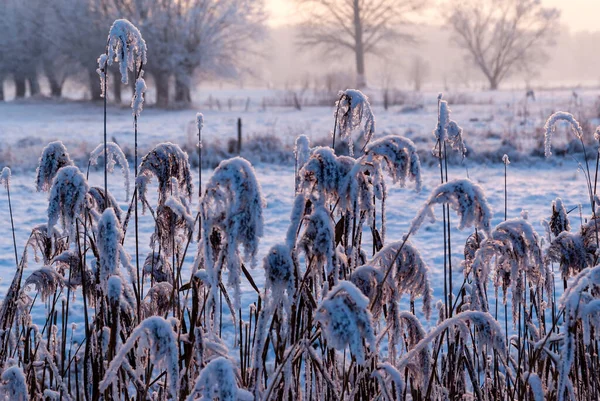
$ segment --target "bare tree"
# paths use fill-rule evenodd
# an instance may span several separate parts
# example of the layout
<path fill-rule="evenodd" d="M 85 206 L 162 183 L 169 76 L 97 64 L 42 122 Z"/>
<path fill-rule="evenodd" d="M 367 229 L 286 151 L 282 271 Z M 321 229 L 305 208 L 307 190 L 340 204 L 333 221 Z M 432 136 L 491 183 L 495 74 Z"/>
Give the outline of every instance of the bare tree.
<path fill-rule="evenodd" d="M 454 38 L 457 44 L 468 51 L 474 62 L 488 80 L 490 89 L 495 90 L 506 77 L 520 68 L 528 67 L 544 61 L 547 57 L 546 48 L 552 44 L 557 30 L 557 23 L 561 15 L 557 9 L 543 7 L 540 0 L 464 0 L 453 5 L 447 17 L 449 24 L 454 32 Z"/>
<path fill-rule="evenodd" d="M 424 58 L 419 55 L 413 56 L 413 58 L 408 71 L 409 79 L 412 84 L 415 91 L 420 91 L 425 80 L 429 76 L 430 72 L 430 65 Z"/>
<path fill-rule="evenodd" d="M 354 53 L 356 66 L 357 88 L 366 87 L 366 79 L 365 56 L 369 54 L 382 55 L 385 44 L 396 44 L 400 41 L 409 41 L 414 40 L 412 34 L 402 31 L 400 27 L 406 26 L 414 15 L 425 7 L 427 0 L 298 0 L 302 6 L 304 19 L 299 44 L 306 47 L 319 46 L 329 55 L 345 51 L 350 51 Z"/>

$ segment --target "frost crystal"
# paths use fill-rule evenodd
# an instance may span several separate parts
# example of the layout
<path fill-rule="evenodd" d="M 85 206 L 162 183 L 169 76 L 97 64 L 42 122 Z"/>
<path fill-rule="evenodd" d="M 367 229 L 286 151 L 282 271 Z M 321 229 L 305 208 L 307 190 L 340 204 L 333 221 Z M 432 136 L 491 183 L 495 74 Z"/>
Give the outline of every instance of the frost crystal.
<path fill-rule="evenodd" d="M 146 44 L 139 30 L 129 21 L 125 19 L 119 19 L 114 21 L 110 29 L 108 37 L 108 55 L 107 64 L 110 65 L 115 61 L 120 64 L 120 71 L 123 85 L 128 83 L 128 74 L 127 70 L 135 72 L 141 65 L 146 64 Z"/>
<path fill-rule="evenodd" d="M 130 184 L 129 165 L 126 157 L 119 145 L 113 142 L 107 142 L 106 144 L 107 156 L 106 154 L 107 171 L 111 173 L 113 172 L 116 164 L 120 165 L 123 176 L 125 180 L 124 184 L 126 192 L 126 199 L 129 199 Z M 100 144 L 91 152 L 90 159 L 90 165 L 98 165 L 98 159 L 104 152 L 104 144 Z"/>
<path fill-rule="evenodd" d="M 43 150 L 39 161 L 39 165 L 37 169 L 36 182 L 36 187 L 37 191 L 48 191 L 50 188 L 53 180 L 57 173 L 62 167 L 69 166 L 73 166 L 73 162 L 70 158 L 66 148 L 61 141 L 58 141 L 49 143 Z"/>

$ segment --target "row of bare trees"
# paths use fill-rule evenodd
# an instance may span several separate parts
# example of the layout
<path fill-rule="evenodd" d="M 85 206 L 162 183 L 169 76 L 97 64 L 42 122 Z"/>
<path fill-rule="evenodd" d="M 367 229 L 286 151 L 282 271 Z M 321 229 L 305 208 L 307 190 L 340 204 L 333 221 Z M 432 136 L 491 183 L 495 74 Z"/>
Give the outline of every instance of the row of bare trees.
<path fill-rule="evenodd" d="M 105 47 L 105 27 L 117 18 L 128 18 L 143 30 L 153 59 L 145 68 L 155 81 L 156 101 L 159 106 L 166 106 L 172 101 L 187 103 L 191 101 L 191 84 L 193 78 L 220 77 L 234 77 L 247 68 L 240 60 L 251 48 L 250 44 L 262 35 L 265 16 L 262 1 L 246 0 L 56 0 L 49 2 L 42 0 L 3 0 L 0 4 L 0 83 L 11 77 L 15 82 L 17 98 L 25 96 L 27 85 L 32 96 L 40 92 L 38 77 L 41 73 L 46 76 L 53 96 L 61 96 L 63 84 L 68 76 L 89 83 L 89 92 L 92 99 L 100 99 L 100 87 L 97 81 L 96 60 Z M 112 82 L 114 101 L 120 102 L 120 79 L 116 79 Z M 170 82 L 175 84 L 175 90 L 168 89 Z M 174 98 L 169 97 L 169 92 L 174 93 Z M 0 100 L 4 96 L 0 90 Z"/>
<path fill-rule="evenodd" d="M 495 90 L 504 79 L 517 72 L 526 73 L 547 60 L 547 47 L 552 45 L 557 33 L 560 14 L 557 9 L 545 8 L 541 0 L 460 0 L 446 2 L 442 6 L 438 23 L 448 26 L 450 39 L 466 52 L 471 61 L 488 81 L 490 89 Z M 299 41 L 302 46 L 319 46 L 327 56 L 336 57 L 341 53 L 350 51 L 355 55 L 356 85 L 360 88 L 367 86 L 365 56 L 370 55 L 386 57 L 402 44 L 414 43 L 419 39 L 416 35 L 418 19 L 426 10 L 431 11 L 431 2 L 427 0 L 297 0 L 304 9 L 303 33 Z M 425 61 L 415 57 L 409 68 L 411 79 L 418 90 L 427 70 Z"/>

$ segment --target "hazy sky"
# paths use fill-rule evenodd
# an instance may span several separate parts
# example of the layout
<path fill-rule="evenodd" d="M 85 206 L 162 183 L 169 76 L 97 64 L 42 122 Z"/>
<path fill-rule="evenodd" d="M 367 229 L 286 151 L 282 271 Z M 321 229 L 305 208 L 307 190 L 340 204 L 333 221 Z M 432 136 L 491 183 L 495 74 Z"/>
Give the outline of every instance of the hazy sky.
<path fill-rule="evenodd" d="M 545 6 L 558 8 L 561 12 L 561 21 L 569 27 L 571 32 L 584 31 L 584 30 L 593 31 L 600 29 L 600 23 L 598 17 L 600 14 L 600 0 L 541 0 Z M 270 15 L 269 23 L 274 26 L 284 25 L 290 22 L 296 22 L 294 16 L 297 5 L 297 0 L 266 0 L 267 9 Z M 444 3 L 451 0 L 438 0 L 439 3 Z M 431 17 L 435 17 L 434 13 Z M 436 7 L 431 8 L 436 9 Z"/>

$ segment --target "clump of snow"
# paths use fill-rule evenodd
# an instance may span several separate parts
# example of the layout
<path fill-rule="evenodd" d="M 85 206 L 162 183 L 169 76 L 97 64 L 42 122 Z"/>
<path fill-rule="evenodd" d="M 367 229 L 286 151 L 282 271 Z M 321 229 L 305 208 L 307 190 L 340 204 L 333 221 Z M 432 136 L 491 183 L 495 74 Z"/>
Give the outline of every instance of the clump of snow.
<path fill-rule="evenodd" d="M 406 177 L 415 182 L 417 192 L 419 192 L 422 185 L 420 160 L 417 151 L 416 147 L 412 141 L 406 138 L 396 135 L 388 135 L 368 144 L 365 150 L 369 160 L 373 159 L 383 164 L 385 162 L 388 171 L 391 175 L 394 183 L 399 182 L 403 188 L 406 182 Z"/>

